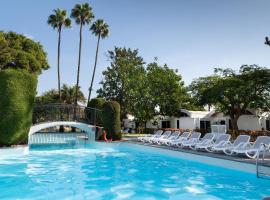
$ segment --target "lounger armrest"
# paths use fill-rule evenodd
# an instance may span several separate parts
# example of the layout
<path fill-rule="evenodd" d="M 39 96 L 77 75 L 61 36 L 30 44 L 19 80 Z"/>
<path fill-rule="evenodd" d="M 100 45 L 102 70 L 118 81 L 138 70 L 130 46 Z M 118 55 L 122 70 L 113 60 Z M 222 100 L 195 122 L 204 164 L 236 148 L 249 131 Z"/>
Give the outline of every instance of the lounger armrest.
<path fill-rule="evenodd" d="M 213 141 L 210 143 L 214 146 L 219 146 L 224 145 L 225 146 L 227 142 L 228 141 L 221 141 L 218 143 L 216 143 Z"/>
<path fill-rule="evenodd" d="M 222 141 L 220 142 L 224 144 L 224 146 L 231 146 L 233 144 L 229 141 L 222 142 Z"/>
<path fill-rule="evenodd" d="M 261 144 L 260 146 L 260 150 L 269 150 L 270 152 L 270 145 L 265 144 Z"/>
<path fill-rule="evenodd" d="M 249 142 L 241 142 L 236 146 L 234 147 L 237 148 L 241 148 L 239 147 L 243 148 L 247 147 L 249 144 Z"/>
<path fill-rule="evenodd" d="M 216 143 L 212 140 L 209 144 L 214 145 Z"/>
<path fill-rule="evenodd" d="M 246 143 L 245 147 L 252 147 L 254 144 L 254 142 L 250 142 Z"/>

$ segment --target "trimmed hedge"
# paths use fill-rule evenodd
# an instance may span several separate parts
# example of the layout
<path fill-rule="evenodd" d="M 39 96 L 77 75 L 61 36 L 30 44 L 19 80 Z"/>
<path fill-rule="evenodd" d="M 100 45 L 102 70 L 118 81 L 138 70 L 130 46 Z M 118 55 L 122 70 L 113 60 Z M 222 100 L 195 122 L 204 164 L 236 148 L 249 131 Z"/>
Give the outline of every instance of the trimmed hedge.
<path fill-rule="evenodd" d="M 102 126 L 102 117 L 101 112 L 93 110 L 93 109 L 90 110 L 88 109 L 85 110 L 85 114 L 87 117 L 88 121 L 92 122 L 93 123 L 98 126 Z M 104 99 L 100 98 L 93 98 L 95 99 L 91 99 L 89 103 L 88 101 L 87 107 L 98 109 L 102 111 L 104 103 L 107 102 Z"/>
<path fill-rule="evenodd" d="M 32 119 L 32 112 L 36 93 L 37 77 L 35 74 L 30 74 L 23 70 L 8 69 L 4 71 L 0 71 L 0 93 L 1 91 L 0 100 L 0 146 L 8 146 L 27 142 L 28 135 L 29 129 L 31 125 Z"/>
<path fill-rule="evenodd" d="M 102 110 L 103 108 L 103 106 L 105 103 L 106 102 L 105 99 L 101 98 L 95 98 L 91 99 L 88 103 L 87 107 L 96 108 Z"/>
<path fill-rule="evenodd" d="M 103 126 L 107 133 L 107 138 L 109 139 L 116 140 L 120 140 L 121 138 L 121 131 L 120 112 L 120 106 L 118 102 L 115 101 L 112 101 L 104 103 L 102 115 Z"/>

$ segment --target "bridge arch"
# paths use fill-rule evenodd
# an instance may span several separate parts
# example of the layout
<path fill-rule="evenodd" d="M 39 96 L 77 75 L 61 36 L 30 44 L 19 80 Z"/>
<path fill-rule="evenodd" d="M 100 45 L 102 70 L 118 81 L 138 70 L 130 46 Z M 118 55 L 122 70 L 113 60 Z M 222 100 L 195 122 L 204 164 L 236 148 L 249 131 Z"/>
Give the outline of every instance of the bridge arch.
<path fill-rule="evenodd" d="M 61 121 L 57 121 L 55 122 L 48 122 L 34 125 L 30 128 L 29 135 L 29 136 L 35 133 L 44 129 L 62 125 L 65 126 L 70 126 L 81 129 L 89 134 L 92 134 L 90 133 L 95 132 L 95 126 L 79 122 Z"/>
<path fill-rule="evenodd" d="M 28 137 L 35 133 L 47 128 L 49 128 L 57 126 L 61 126 L 61 125 L 65 126 L 69 126 L 73 127 L 78 128 L 84 131 L 89 135 L 95 135 L 95 126 L 79 122 L 61 121 L 58 121 L 54 122 L 48 122 L 34 125 L 30 128 L 29 132 Z"/>

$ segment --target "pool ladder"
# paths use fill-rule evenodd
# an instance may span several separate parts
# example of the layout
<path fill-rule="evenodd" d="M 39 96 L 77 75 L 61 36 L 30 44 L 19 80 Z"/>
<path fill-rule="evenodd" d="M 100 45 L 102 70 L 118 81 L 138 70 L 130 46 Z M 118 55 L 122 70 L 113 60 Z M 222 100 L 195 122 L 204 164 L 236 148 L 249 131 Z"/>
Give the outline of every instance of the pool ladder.
<path fill-rule="evenodd" d="M 256 158 L 256 174 L 258 178 L 261 178 L 270 179 L 270 167 L 268 166 L 266 166 L 265 155 L 268 150 L 270 153 L 270 148 L 269 144 L 268 146 L 264 144 L 262 144 L 263 152 L 264 153 L 260 154 L 260 152 L 259 150 Z M 263 155 L 261 156 L 259 155 Z"/>

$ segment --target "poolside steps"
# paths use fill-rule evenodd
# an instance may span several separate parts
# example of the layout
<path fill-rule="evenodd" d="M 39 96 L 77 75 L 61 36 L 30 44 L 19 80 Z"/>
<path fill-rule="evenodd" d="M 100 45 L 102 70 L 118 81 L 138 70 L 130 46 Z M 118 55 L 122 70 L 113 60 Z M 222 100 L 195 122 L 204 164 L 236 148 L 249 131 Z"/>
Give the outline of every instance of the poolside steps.
<path fill-rule="evenodd" d="M 257 168 L 257 177 L 260 178 L 270 179 L 270 168 L 265 162 L 261 162 L 256 165 L 258 165 Z"/>
<path fill-rule="evenodd" d="M 88 138 L 87 134 L 85 133 L 34 133 L 36 134 L 32 134 L 29 138 L 28 144 L 30 145 L 55 144 L 80 144 L 85 142 Z"/>

